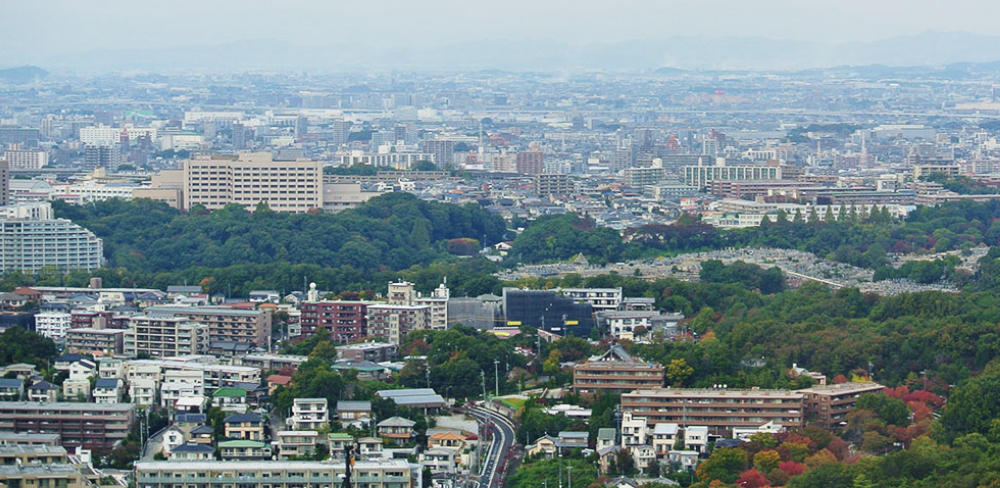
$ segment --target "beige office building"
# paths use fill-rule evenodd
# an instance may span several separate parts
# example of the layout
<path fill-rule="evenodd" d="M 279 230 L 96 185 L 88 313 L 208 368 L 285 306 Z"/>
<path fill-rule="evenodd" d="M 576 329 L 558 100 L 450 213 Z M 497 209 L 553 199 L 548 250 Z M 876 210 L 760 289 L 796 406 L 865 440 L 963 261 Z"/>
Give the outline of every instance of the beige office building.
<path fill-rule="evenodd" d="M 200 204 L 211 210 L 222 208 L 231 203 L 240 204 L 252 212 L 260 202 L 266 202 L 272 211 L 283 212 L 303 213 L 311 209 L 323 209 L 323 191 L 322 162 L 308 160 L 286 161 L 274 161 L 270 153 L 241 153 L 237 156 L 197 156 L 184 163 L 184 208 L 189 209 Z"/>

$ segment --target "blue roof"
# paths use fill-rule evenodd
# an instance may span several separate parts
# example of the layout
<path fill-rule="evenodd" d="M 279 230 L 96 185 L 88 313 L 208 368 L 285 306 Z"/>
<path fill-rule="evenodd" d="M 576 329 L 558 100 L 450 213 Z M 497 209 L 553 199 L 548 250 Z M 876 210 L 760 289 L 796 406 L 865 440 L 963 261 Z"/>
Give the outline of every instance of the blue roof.
<path fill-rule="evenodd" d="M 0 378 L 0 388 L 20 388 L 23 384 L 22 380 L 14 379 Z"/>
<path fill-rule="evenodd" d="M 58 390 L 59 388 L 52 384 L 46 381 L 40 381 L 30 386 L 28 390 Z"/>
<path fill-rule="evenodd" d="M 109 378 L 102 378 L 96 380 L 95 384 L 95 388 L 116 388 L 120 385 L 117 379 Z"/>
<path fill-rule="evenodd" d="M 242 413 L 228 416 L 224 420 L 225 423 L 231 423 L 254 422 L 260 422 L 263 420 L 261 416 L 257 414 L 253 413 Z"/>
<path fill-rule="evenodd" d="M 206 414 L 196 413 L 178 413 L 174 415 L 174 422 L 195 423 L 205 423 L 207 418 Z"/>
<path fill-rule="evenodd" d="M 210 453 L 214 452 L 214 448 L 208 445 L 196 443 L 186 443 L 173 448 L 172 452 L 179 452 L 202 453 Z"/>

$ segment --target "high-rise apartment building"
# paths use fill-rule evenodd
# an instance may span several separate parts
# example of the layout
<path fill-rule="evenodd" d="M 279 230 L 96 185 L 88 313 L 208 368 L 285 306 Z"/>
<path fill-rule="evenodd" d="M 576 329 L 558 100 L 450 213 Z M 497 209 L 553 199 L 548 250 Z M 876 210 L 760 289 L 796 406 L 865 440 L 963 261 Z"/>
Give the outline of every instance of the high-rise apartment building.
<path fill-rule="evenodd" d="M 9 192 L 10 193 L 9 185 L 10 177 L 10 166 L 9 161 L 4 160 L 0 160 L 0 206 L 5 206 L 9 204 L 10 200 Z"/>
<path fill-rule="evenodd" d="M 91 232 L 65 219 L 53 219 L 51 207 L 48 203 L 35 203 L 8 207 L 0 215 L 0 270 L 9 271 L 35 272 L 44 267 L 54 267 L 61 270 L 81 269 L 92 271 L 102 266 L 103 246 L 102 241 Z"/>
<path fill-rule="evenodd" d="M 184 205 L 187 210 L 200 204 L 211 210 L 218 209 L 232 203 L 240 204 L 252 212 L 259 203 L 266 203 L 273 211 L 303 213 L 313 209 L 323 209 L 322 162 L 308 160 L 286 161 L 274 161 L 270 153 L 242 153 L 238 156 L 197 156 L 184 164 Z"/>
<path fill-rule="evenodd" d="M 122 162 L 121 148 L 117 143 L 112 145 L 87 145 L 84 149 L 84 169 L 106 168 L 115 172 Z"/>
<path fill-rule="evenodd" d="M 540 151 L 529 151 L 525 152 L 517 152 L 516 161 L 517 172 L 523 174 L 540 174 L 544 173 L 544 154 Z"/>
<path fill-rule="evenodd" d="M 427 153 L 433 154 L 433 162 L 440 168 L 445 168 L 454 162 L 454 153 L 455 141 L 447 140 L 427 140 L 421 142 L 421 151 Z"/>

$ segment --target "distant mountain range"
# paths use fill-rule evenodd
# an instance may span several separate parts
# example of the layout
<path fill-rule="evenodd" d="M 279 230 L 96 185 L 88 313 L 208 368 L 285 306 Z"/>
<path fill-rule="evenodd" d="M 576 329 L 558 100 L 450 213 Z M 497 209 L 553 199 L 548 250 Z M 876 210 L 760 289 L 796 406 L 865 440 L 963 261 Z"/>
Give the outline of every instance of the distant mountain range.
<path fill-rule="evenodd" d="M 288 69 L 318 71 L 333 71 L 377 69 L 452 70 L 485 69 L 523 70 L 640 69 L 675 68 L 690 70 L 723 70 L 798 71 L 842 66 L 941 67 L 958 63 L 994 63 L 1000 60 L 1000 37 L 957 33 L 929 32 L 917 35 L 893 37 L 884 40 L 833 45 L 752 37 L 676 37 L 657 40 L 641 40 L 576 46 L 544 39 L 511 41 L 480 40 L 431 48 L 415 48 L 402 45 L 392 48 L 374 48 L 361 44 L 334 44 L 327 46 L 298 46 L 275 40 L 253 40 L 215 45 L 198 45 L 149 49 L 109 49 L 74 53 L 47 58 L 41 65 L 55 71 L 161 70 L 257 70 Z"/>

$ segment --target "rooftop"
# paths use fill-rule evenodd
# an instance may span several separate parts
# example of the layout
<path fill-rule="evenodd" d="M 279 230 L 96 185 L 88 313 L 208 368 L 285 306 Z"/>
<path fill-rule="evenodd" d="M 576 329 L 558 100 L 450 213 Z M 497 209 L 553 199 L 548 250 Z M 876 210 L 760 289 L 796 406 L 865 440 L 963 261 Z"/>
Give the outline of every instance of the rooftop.
<path fill-rule="evenodd" d="M 639 389 L 622 395 L 624 397 L 667 397 L 738 398 L 744 397 L 767 398 L 775 398 L 795 400 L 800 400 L 804 397 L 802 391 L 762 389 L 715 389 L 705 388 L 701 389 L 685 388 L 667 388 Z"/>
<path fill-rule="evenodd" d="M 182 468 L 187 471 L 210 471 L 223 469 L 227 471 L 244 471 L 307 470 L 326 471 L 343 469 L 343 463 L 334 464 L 318 461 L 266 461 L 257 460 L 253 461 L 192 461 L 181 463 L 166 461 L 141 461 L 133 464 L 137 472 L 161 470 L 166 471 L 176 471 Z M 404 459 L 388 459 L 376 461 L 356 461 L 354 471 L 370 470 L 395 469 L 409 471 L 409 463 Z M 377 438 L 377 442 L 382 443 Z"/>
<path fill-rule="evenodd" d="M 819 385 L 796 391 L 802 393 L 812 393 L 831 394 L 852 392 L 865 391 L 877 391 L 885 388 L 885 386 L 877 383 L 869 382 L 850 382 L 846 383 Z"/>

